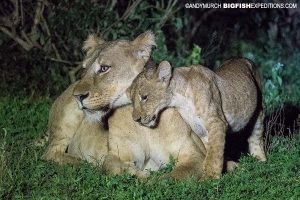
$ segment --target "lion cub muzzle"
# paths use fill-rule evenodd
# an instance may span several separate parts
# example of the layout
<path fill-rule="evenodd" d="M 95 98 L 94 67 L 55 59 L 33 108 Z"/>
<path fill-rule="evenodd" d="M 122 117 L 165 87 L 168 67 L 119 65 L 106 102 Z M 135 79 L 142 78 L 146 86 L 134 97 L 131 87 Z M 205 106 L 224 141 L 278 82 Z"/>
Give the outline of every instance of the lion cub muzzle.
<path fill-rule="evenodd" d="M 141 124 L 142 125 L 146 126 L 150 128 L 153 128 L 158 124 L 156 123 L 157 119 L 157 115 L 153 114 L 155 115 L 141 115 L 143 114 L 136 112 L 138 111 L 134 111 L 132 114 L 132 116 L 133 120 Z"/>

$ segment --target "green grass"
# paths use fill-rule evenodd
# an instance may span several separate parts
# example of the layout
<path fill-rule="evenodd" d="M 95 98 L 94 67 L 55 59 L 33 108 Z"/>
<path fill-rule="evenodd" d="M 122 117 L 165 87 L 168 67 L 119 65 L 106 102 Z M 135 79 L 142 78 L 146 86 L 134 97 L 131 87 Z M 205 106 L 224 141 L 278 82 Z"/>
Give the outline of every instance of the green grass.
<path fill-rule="evenodd" d="M 268 154 L 268 160 L 265 164 L 258 162 L 250 156 L 244 155 L 241 160 L 239 168 L 232 173 L 224 174 L 220 179 L 201 182 L 191 179 L 183 181 L 177 181 L 170 179 L 158 179 L 155 174 L 143 182 L 129 175 L 115 176 L 108 176 L 95 167 L 87 163 L 76 166 L 59 166 L 54 163 L 44 161 L 40 159 L 45 147 L 35 147 L 33 144 L 35 140 L 41 138 L 43 133 L 46 129 L 49 108 L 51 100 L 43 98 L 30 102 L 27 98 L 2 97 L 0 103 L 0 199 L 300 199 L 300 132 L 289 137 L 279 136 L 273 137 Z"/>
<path fill-rule="evenodd" d="M 45 147 L 37 147 L 33 145 L 36 140 L 42 138 L 47 126 L 49 108 L 53 100 L 46 97 L 32 100 L 35 96 L 25 97 L 19 92 L 16 98 L 9 95 L 0 97 L 0 199 L 136 199 L 267 199 L 300 199 L 300 130 L 291 129 L 292 134 L 285 136 L 276 135 L 268 138 L 268 161 L 264 163 L 259 162 L 250 156 L 244 155 L 240 160 L 240 167 L 233 172 L 224 174 L 220 179 L 201 182 L 191 179 L 176 181 L 172 179 L 159 179 L 158 175 L 167 169 L 153 175 L 144 181 L 140 181 L 134 177 L 129 175 L 115 176 L 107 176 L 99 169 L 85 162 L 75 166 L 70 165 L 62 166 L 41 160 Z M 291 104 L 298 108 L 300 104 L 299 79 L 300 73 L 299 69 L 300 53 L 284 57 L 278 56 L 276 52 L 270 53 L 261 51 L 257 46 L 243 45 L 250 49 L 242 50 L 252 56 L 242 55 L 253 59 L 259 68 L 265 82 L 269 81 L 273 84 L 265 85 L 263 93 L 266 106 L 274 109 L 281 105 Z M 282 62 L 283 70 L 272 72 L 273 67 Z M 267 114 L 273 111 L 269 108 Z M 270 97 L 268 102 L 266 97 Z M 276 96 L 277 100 L 273 101 Z"/>

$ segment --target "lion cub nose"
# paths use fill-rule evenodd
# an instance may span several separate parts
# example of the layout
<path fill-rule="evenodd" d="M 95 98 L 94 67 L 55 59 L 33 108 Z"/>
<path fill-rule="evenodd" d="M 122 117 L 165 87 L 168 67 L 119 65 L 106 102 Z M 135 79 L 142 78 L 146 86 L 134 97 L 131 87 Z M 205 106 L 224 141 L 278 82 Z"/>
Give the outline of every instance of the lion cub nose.
<path fill-rule="evenodd" d="M 84 92 L 86 93 L 77 93 L 79 94 L 74 93 L 75 98 L 80 102 L 82 103 L 83 100 L 89 96 L 89 92 Z"/>
<path fill-rule="evenodd" d="M 134 121 L 139 122 L 141 122 L 141 118 L 137 113 L 133 112 L 132 116 Z"/>

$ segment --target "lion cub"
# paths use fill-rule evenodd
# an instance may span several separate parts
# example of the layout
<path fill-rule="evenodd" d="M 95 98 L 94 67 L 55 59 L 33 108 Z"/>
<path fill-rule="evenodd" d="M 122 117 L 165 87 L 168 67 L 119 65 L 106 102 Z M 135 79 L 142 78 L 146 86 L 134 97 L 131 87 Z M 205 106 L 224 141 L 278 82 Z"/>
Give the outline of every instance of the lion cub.
<path fill-rule="evenodd" d="M 233 59 L 227 61 L 215 72 L 202 66 L 196 66 L 176 68 L 172 71 L 171 65 L 166 61 L 161 62 L 158 67 L 150 67 L 139 74 L 128 91 L 133 102 L 134 109 L 133 114 L 133 119 L 148 127 L 155 127 L 158 122 L 160 112 L 167 107 L 175 107 L 185 121 L 189 124 L 192 129 L 203 141 L 207 150 L 207 154 L 203 166 L 204 173 L 208 177 L 219 177 L 222 171 L 224 156 L 225 135 L 229 128 L 232 132 L 236 132 L 244 128 L 248 123 L 253 122 L 253 130 L 248 140 L 250 153 L 262 161 L 266 161 L 263 142 L 263 115 L 261 103 L 261 93 L 257 81 L 253 64 L 249 61 L 245 59 Z"/>

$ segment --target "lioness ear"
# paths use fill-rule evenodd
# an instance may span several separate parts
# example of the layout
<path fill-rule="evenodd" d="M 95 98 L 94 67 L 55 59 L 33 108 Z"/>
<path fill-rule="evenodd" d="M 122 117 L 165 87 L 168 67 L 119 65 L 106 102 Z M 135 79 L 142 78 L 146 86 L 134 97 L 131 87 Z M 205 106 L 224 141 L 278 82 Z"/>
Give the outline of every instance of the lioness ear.
<path fill-rule="evenodd" d="M 150 58 L 152 47 L 156 45 L 155 41 L 155 37 L 152 31 L 147 31 L 137 37 L 136 39 L 132 41 L 133 49 L 133 55 L 138 59 L 143 59 L 147 61 Z"/>
<path fill-rule="evenodd" d="M 82 48 L 88 55 L 89 51 L 90 51 L 94 50 L 97 46 L 103 44 L 105 41 L 99 37 L 94 34 L 90 34 L 86 40 L 85 40 Z"/>
<path fill-rule="evenodd" d="M 159 65 L 157 69 L 158 74 L 158 78 L 160 82 L 165 83 L 169 83 L 170 80 L 172 75 L 172 68 L 169 62 L 167 61 L 162 61 Z"/>
<path fill-rule="evenodd" d="M 98 46 L 106 42 L 95 34 L 90 34 L 86 40 L 85 40 L 82 48 L 86 53 L 86 55 L 84 60 L 82 64 L 84 69 L 88 65 L 86 64 L 90 62 L 90 58 L 95 51 L 97 47 Z"/>

